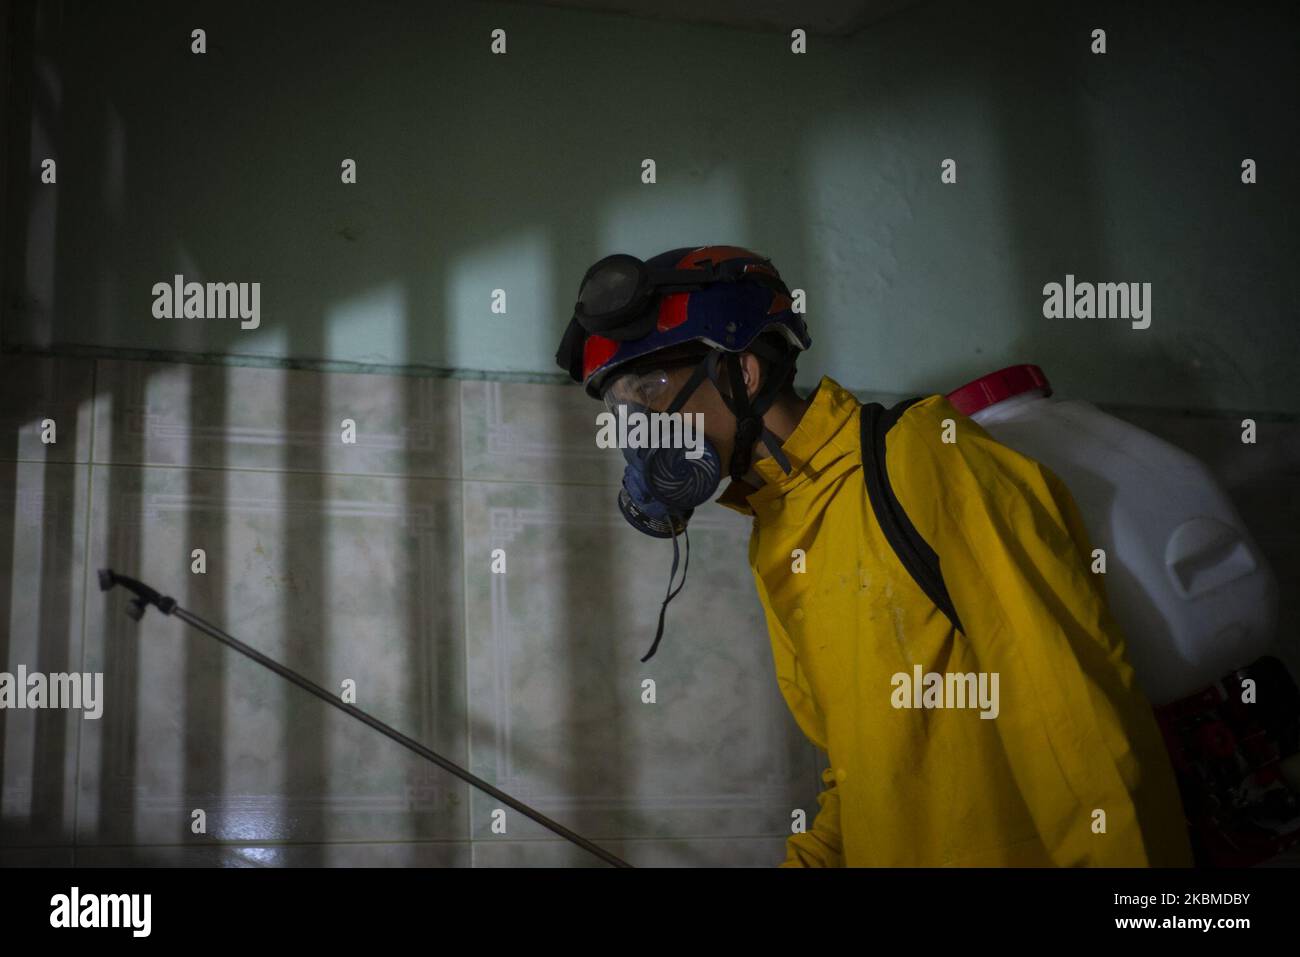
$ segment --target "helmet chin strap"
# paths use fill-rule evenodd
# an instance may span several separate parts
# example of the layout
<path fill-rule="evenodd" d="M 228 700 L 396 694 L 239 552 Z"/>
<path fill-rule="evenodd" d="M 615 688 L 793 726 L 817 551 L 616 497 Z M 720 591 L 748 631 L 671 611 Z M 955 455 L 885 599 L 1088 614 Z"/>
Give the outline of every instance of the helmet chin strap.
<path fill-rule="evenodd" d="M 789 368 L 789 358 L 782 356 L 775 359 L 767 380 L 751 400 L 744 382 L 738 353 L 726 353 L 724 358 L 730 384 L 730 395 L 723 391 L 718 380 L 717 359 L 710 363 L 709 374 L 725 403 L 737 420 L 737 424 L 730 464 L 730 477 L 739 482 L 751 470 L 754 445 L 761 439 L 784 473 L 789 474 L 791 467 L 781 448 L 781 439 L 765 426 L 763 416 L 775 400 Z"/>

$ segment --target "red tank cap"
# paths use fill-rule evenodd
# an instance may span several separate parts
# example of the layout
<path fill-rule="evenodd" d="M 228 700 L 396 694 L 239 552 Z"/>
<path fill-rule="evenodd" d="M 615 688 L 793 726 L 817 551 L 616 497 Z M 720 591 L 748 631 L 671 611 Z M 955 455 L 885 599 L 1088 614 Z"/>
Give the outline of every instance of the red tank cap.
<path fill-rule="evenodd" d="M 1032 364 L 1022 364 L 1007 367 L 972 381 L 949 393 L 946 398 L 961 413 L 968 416 L 1001 401 L 1035 389 L 1045 389 L 1044 395 L 1052 395 L 1051 386 L 1040 368 Z"/>

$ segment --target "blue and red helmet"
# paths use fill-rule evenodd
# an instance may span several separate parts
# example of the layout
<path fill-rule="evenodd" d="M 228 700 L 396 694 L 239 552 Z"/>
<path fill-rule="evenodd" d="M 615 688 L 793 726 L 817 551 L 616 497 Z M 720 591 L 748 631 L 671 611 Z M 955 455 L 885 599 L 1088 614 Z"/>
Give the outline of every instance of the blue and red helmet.
<path fill-rule="evenodd" d="M 644 261 L 623 254 L 609 255 L 591 267 L 583 279 L 573 315 L 556 356 L 557 363 L 595 399 L 614 370 L 651 354 L 696 340 L 722 352 L 745 352 L 763 332 L 778 330 L 795 350 L 805 350 L 812 344 L 803 318 L 792 311 L 790 292 L 769 259 L 740 246 L 679 247 Z"/>

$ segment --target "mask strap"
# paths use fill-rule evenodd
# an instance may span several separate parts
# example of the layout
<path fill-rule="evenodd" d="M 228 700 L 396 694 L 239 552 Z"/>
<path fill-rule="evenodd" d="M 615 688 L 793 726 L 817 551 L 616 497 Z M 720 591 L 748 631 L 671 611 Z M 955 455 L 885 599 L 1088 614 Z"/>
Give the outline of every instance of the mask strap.
<path fill-rule="evenodd" d="M 679 551 L 677 539 L 676 524 L 672 523 L 674 553 L 667 594 L 661 606 L 656 634 L 651 648 L 640 662 L 646 662 L 655 654 L 663 634 L 665 613 L 668 604 L 681 590 L 684 586 L 689 565 L 689 531 L 684 529 L 682 534 L 686 542 L 686 559 L 683 567 L 681 582 L 675 591 L 671 588 L 678 567 Z"/>

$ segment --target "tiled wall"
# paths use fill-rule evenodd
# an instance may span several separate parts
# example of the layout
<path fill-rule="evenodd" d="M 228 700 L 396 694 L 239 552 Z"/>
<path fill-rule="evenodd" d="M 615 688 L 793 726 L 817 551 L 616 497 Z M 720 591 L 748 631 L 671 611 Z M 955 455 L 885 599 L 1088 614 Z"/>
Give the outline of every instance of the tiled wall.
<path fill-rule="evenodd" d="M 815 813 L 821 757 L 799 732 L 776 689 L 766 631 L 745 562 L 748 522 L 722 509 L 703 509 L 693 524 L 689 583 L 672 605 L 657 657 L 643 665 L 670 570 L 671 547 L 628 529 L 614 506 L 622 459 L 593 447 L 595 404 L 572 387 L 203 365 L 5 357 L 0 366 L 0 609 L 2 670 L 104 672 L 105 708 L 99 721 L 60 711 L 0 711 L 4 771 L 0 863 L 600 865 L 598 860 L 509 808 L 503 835 L 491 829 L 499 803 L 173 618 L 150 611 L 139 624 L 125 616 L 126 592 L 100 593 L 94 571 L 104 566 L 141 579 L 246 642 L 334 691 L 353 678 L 359 706 L 636 865 L 773 865 L 781 860 L 793 808 Z M 41 445 L 39 423 L 55 419 L 58 443 Z M 206 549 L 207 575 L 190 573 L 193 548 Z M 345 417 L 357 422 L 356 445 L 339 440 Z M 206 811 L 207 834 L 191 833 L 193 810 Z M 506 550 L 506 574 L 490 571 L 495 548 Z M 642 703 L 644 679 L 656 681 L 657 704 Z"/>
<path fill-rule="evenodd" d="M 766 631 L 745 562 L 748 522 L 722 508 L 702 508 L 691 523 L 690 580 L 671 606 L 659 654 L 643 666 L 671 563 L 671 547 L 629 530 L 614 506 L 622 458 L 593 447 L 595 405 L 574 387 L 132 361 L 0 358 L 0 670 L 104 672 L 105 711 L 98 721 L 74 711 L 0 711 L 3 776 L 0 864 L 600 865 L 596 859 L 510 809 L 504 835 L 491 830 L 495 801 L 173 618 L 150 611 L 139 624 L 125 616 L 126 593 L 98 591 L 94 570 L 105 567 L 143 579 L 192 611 L 334 691 L 354 679 L 360 706 L 634 864 L 770 866 L 782 860 L 793 809 L 815 814 L 822 757 L 800 734 L 776 689 Z M 1125 416 L 1208 459 L 1243 509 L 1283 583 L 1282 631 L 1295 636 L 1298 505 L 1300 428 L 1274 422 L 1249 469 L 1232 453 L 1230 419 L 1129 411 Z M 40 443 L 40 420 L 56 420 L 58 443 Z M 206 549 L 207 574 L 191 573 L 191 549 Z M 340 442 L 342 419 L 357 421 L 357 443 Z M 506 574 L 491 573 L 491 552 L 505 549 Z M 656 681 L 657 704 L 642 702 L 644 679 Z M 207 833 L 191 833 L 194 810 L 206 812 Z"/>

